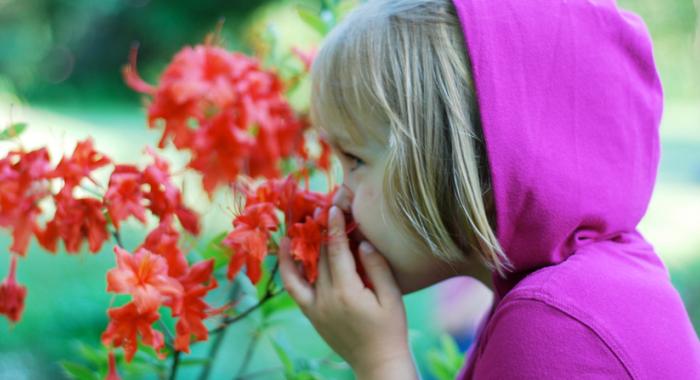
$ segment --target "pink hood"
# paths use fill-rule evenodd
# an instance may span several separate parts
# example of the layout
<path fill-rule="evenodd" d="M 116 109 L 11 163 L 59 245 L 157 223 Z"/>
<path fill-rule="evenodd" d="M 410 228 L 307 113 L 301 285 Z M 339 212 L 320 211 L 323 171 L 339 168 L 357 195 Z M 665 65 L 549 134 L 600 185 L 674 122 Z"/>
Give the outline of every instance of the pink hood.
<path fill-rule="evenodd" d="M 581 247 L 598 241 L 613 239 L 621 232 L 634 231 L 647 209 L 655 181 L 659 159 L 659 125 L 663 104 L 662 88 L 653 60 L 651 42 L 643 22 L 637 15 L 616 8 L 613 1 L 554 0 L 456 1 L 472 62 L 482 122 L 490 163 L 497 216 L 497 237 L 517 270 L 505 280 L 495 278 L 499 292 L 505 293 L 524 275 L 540 267 L 560 263 Z"/>
<path fill-rule="evenodd" d="M 469 365 L 460 376 L 497 378 L 528 377 L 547 379 L 596 374 L 609 378 L 700 378 L 700 346 L 680 297 L 670 283 L 665 266 L 636 228 L 646 211 L 655 182 L 659 160 L 659 126 L 663 105 L 662 88 L 654 62 L 651 40 L 641 17 L 617 7 L 613 0 L 454 0 L 470 56 L 492 179 L 498 240 L 515 268 L 504 278 L 494 275 L 496 302 L 479 332 L 478 344 L 472 350 Z"/>

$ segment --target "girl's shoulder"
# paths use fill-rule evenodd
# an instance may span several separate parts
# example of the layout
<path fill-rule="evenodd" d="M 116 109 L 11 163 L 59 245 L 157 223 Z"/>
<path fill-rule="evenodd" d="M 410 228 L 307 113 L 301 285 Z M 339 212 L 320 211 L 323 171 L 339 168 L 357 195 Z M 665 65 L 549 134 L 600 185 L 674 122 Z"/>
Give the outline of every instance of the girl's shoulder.
<path fill-rule="evenodd" d="M 615 377 L 650 378 L 700 378 L 700 345 L 680 296 L 671 284 L 666 269 L 651 249 L 622 250 L 610 243 L 581 250 L 562 263 L 537 270 L 526 277 L 505 295 L 495 307 L 484 333 L 483 344 L 480 350 L 484 355 L 498 357 L 500 352 L 508 351 L 508 359 L 519 365 L 541 365 L 549 371 L 553 368 L 565 369 L 569 367 L 620 375 Z M 549 362 L 548 355 L 556 358 Z M 689 363 L 681 367 L 677 363 Z"/>

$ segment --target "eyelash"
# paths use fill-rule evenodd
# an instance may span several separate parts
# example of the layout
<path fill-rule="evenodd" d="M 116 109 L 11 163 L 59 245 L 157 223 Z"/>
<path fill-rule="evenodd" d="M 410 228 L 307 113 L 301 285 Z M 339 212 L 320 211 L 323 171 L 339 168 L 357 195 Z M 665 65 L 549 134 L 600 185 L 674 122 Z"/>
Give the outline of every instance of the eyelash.
<path fill-rule="evenodd" d="M 363 165 L 365 164 L 363 160 L 356 156 L 352 154 L 345 152 L 341 152 L 342 155 L 349 160 L 356 163 L 356 165 L 351 167 L 350 171 L 354 171 L 359 167 L 357 166 Z"/>

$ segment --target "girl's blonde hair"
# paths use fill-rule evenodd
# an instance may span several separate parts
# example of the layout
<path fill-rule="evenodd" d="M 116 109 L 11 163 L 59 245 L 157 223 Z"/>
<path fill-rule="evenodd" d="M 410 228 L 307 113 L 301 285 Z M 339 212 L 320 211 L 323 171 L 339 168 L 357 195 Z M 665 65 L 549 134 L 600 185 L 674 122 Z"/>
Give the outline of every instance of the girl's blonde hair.
<path fill-rule="evenodd" d="M 502 275 L 510 265 L 496 238 L 490 217 L 493 213 L 487 158 L 481 133 L 466 47 L 457 15 L 451 0 L 376 0 L 367 2 L 352 10 L 326 38 L 314 61 L 311 71 L 312 79 L 311 114 L 312 123 L 328 135 L 340 140 L 349 140 L 357 144 L 364 144 L 371 140 L 388 147 L 388 158 L 383 190 L 389 209 L 407 232 L 447 263 L 464 262 L 474 251 L 488 268 Z"/>

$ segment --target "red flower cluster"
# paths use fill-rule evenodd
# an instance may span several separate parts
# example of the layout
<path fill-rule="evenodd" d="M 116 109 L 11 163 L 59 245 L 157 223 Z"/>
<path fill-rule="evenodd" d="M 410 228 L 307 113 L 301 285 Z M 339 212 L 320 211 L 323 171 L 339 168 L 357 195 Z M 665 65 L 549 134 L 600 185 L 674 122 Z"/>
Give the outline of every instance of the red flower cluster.
<path fill-rule="evenodd" d="M 146 248 L 161 255 L 167 263 L 168 275 L 176 277 L 186 275 L 189 268 L 186 260 L 177 247 L 177 234 L 171 225 L 173 218 L 177 218 L 184 229 L 193 234 L 198 234 L 200 229 L 198 216 L 183 204 L 181 191 L 171 182 L 168 163 L 149 149 L 154 161 L 142 171 L 132 165 L 116 165 L 110 177 L 109 184 L 103 199 L 75 196 L 84 179 L 98 185 L 92 175 L 93 171 L 112 163 L 109 158 L 95 150 L 91 138 L 78 143 L 70 156 L 63 157 L 56 167 L 52 168 L 48 151 L 44 148 L 26 152 L 22 150 L 12 151 L 0 161 L 0 227 L 12 229 L 13 241 L 9 251 L 21 256 L 25 256 L 32 235 L 36 236 L 39 244 L 49 252 L 56 253 L 58 241 L 62 240 L 68 253 L 79 253 L 83 242 L 87 239 L 89 251 L 97 253 L 109 236 L 108 225 L 109 221 L 118 229 L 122 221 L 132 215 L 145 224 L 146 209 L 163 221 L 153 234 L 145 241 Z M 0 293 L 0 302 L 4 314 L 14 321 L 18 321 L 26 289 L 15 284 L 14 279 L 15 258 L 13 257 L 11 274 Z M 55 203 L 55 213 L 42 229 L 36 221 L 41 214 L 40 201 L 51 198 Z M 51 182 L 61 180 L 62 186 L 56 195 L 51 193 Z"/>
<path fill-rule="evenodd" d="M 302 188 L 290 176 L 283 180 L 279 179 L 267 180 L 255 188 L 242 188 L 246 196 L 246 205 L 241 214 L 234 219 L 232 230 L 221 243 L 233 252 L 228 269 L 229 280 L 235 277 L 245 264 L 247 270 L 246 274 L 253 284 L 260 280 L 262 262 L 270 250 L 274 250 L 279 247 L 270 246 L 271 234 L 280 228 L 279 214 L 284 215 L 284 223 L 287 227 L 286 235 L 291 241 L 291 254 L 293 259 L 302 263 L 305 277 L 310 283 L 314 283 L 317 277 L 317 266 L 321 245 L 328 241 L 328 215 L 337 187 L 327 194 L 310 191 Z M 358 270 L 365 284 L 370 284 L 365 274 L 360 261 L 356 259 L 358 266 Z M 346 224 L 346 233 L 350 234 L 357 226 L 350 218 Z M 358 242 L 351 238 L 349 239 L 353 255 L 357 255 Z"/>
<path fill-rule="evenodd" d="M 107 291 L 130 296 L 128 303 L 106 310 L 110 320 L 100 339 L 110 348 L 108 378 L 118 378 L 112 347 L 123 347 L 127 361 L 132 361 L 140 343 L 151 347 L 160 353 L 165 344 L 163 333 L 152 327 L 161 317 L 161 308 L 168 308 L 176 321 L 173 349 L 189 353 L 191 342 L 209 339 L 204 319 L 222 312 L 225 308 L 212 309 L 204 300 L 207 294 L 217 287 L 213 260 L 189 263 L 179 245 L 180 234 L 174 225 L 176 218 L 183 229 L 194 235 L 200 234 L 198 215 L 184 204 L 180 190 L 173 184 L 168 163 L 149 149 L 153 162 L 142 169 L 133 165 L 115 164 L 106 189 L 94 181 L 93 172 L 113 163 L 108 157 L 94 149 L 92 139 L 87 139 L 78 143 L 72 154 L 65 157 L 53 168 L 46 148 L 29 151 L 13 151 L 0 160 L 0 226 L 12 230 L 12 259 L 8 277 L 0 285 L 0 313 L 17 323 L 23 311 L 26 288 L 16 283 L 17 258 L 26 254 L 32 234 L 48 252 L 55 253 L 60 240 L 68 253 L 79 253 L 86 239 L 89 251 L 96 254 L 110 236 L 109 225 L 113 225 L 117 241 L 122 222 L 132 216 L 145 225 L 147 211 L 159 218 L 159 224 L 132 253 L 115 245 L 116 267 L 107 273 Z M 335 190 L 327 194 L 308 191 L 310 169 L 317 168 L 330 172 L 330 145 L 320 139 L 320 154 L 311 161 L 305 145 L 304 132 L 310 124 L 306 115 L 297 115 L 284 97 L 285 85 L 276 73 L 262 69 L 257 59 L 208 44 L 185 48 L 178 53 L 163 74 L 157 87 L 146 83 L 137 74 L 135 48 L 123 73 L 128 86 L 151 97 L 148 107 L 148 123 L 151 128 L 163 127 L 159 148 L 171 141 L 177 149 L 190 151 L 191 159 L 187 166 L 201 173 L 203 187 L 210 197 L 219 184 L 237 183 L 240 175 L 267 178 L 259 187 L 243 187 L 247 207 L 233 220 L 233 229 L 221 243 L 232 252 L 226 276 L 231 280 L 246 266 L 247 277 L 256 284 L 262 275 L 262 263 L 269 251 L 277 249 L 272 234 L 290 237 L 292 258 L 302 263 L 307 280 L 313 283 L 317 276 L 317 263 L 321 246 L 328 238 L 328 213 Z M 284 159 L 295 159 L 307 185 L 302 189 L 293 176 L 281 179 Z M 52 200 L 56 211 L 42 229 L 36 221 L 42 212 L 40 202 Z M 85 187 L 88 181 L 105 192 L 103 198 L 80 196 L 81 191 L 96 192 Z M 296 50 L 296 54 L 308 71 L 314 55 Z M 53 182 L 60 182 L 60 191 L 52 192 Z M 364 281 L 368 281 L 358 260 L 358 269 Z M 357 243 L 351 238 L 351 249 L 356 255 Z M 347 224 L 349 232 L 356 227 L 351 220 Z"/>
<path fill-rule="evenodd" d="M 155 216 L 162 220 L 174 215 L 178 218 L 183 228 L 196 236 L 200 230 L 199 220 L 195 212 L 184 205 L 181 192 L 172 182 L 170 173 L 169 164 L 152 150 L 147 148 L 147 153 L 152 156 L 154 162 L 141 171 L 137 167 L 130 165 L 117 165 L 110 178 L 108 188 L 105 195 L 105 203 L 115 228 L 119 228 L 120 222 L 132 215 L 142 222 L 145 222 L 144 209 L 148 208 Z"/>
<path fill-rule="evenodd" d="M 114 226 L 118 229 L 121 221 L 132 215 L 145 224 L 145 208 L 161 219 L 171 215 L 176 215 L 185 229 L 194 234 L 199 234 L 199 224 L 197 215 L 183 204 L 181 193 L 170 181 L 169 166 L 164 160 L 149 150 L 155 162 L 141 171 L 133 165 L 116 165 L 110 177 L 108 188 L 103 199 L 91 198 L 75 198 L 74 191 L 85 177 L 94 182 L 96 181 L 90 176 L 91 171 L 111 163 L 107 157 L 95 151 L 91 139 L 78 143 L 71 158 L 63 158 L 56 168 L 46 174 L 44 178 L 61 178 L 64 182 L 63 188 L 53 196 L 56 207 L 54 216 L 43 229 L 33 226 L 38 240 L 47 251 L 56 252 L 58 239 L 63 240 L 67 253 L 80 253 L 82 241 L 87 238 L 90 251 L 95 254 L 109 237 L 107 226 L 108 222 L 102 210 L 106 208 Z"/>
<path fill-rule="evenodd" d="M 17 322 L 20 320 L 24 307 L 24 302 L 26 295 L 26 288 L 16 282 L 16 274 L 17 256 L 12 254 L 9 272 L 7 277 L 0 285 L 0 315 L 4 315 L 9 318 L 11 322 Z"/>
<path fill-rule="evenodd" d="M 53 219 L 46 226 L 44 230 L 36 229 L 36 235 L 39 242 L 44 248 L 55 253 L 58 239 L 62 238 L 67 252 L 76 253 L 80 251 L 83 239 L 87 237 L 90 251 L 95 254 L 109 237 L 107 229 L 107 221 L 102 212 L 102 201 L 95 198 L 74 198 L 74 189 L 79 187 L 84 177 L 96 184 L 90 173 L 95 170 L 111 163 L 110 159 L 94 150 L 92 139 L 88 139 L 77 144 L 71 157 L 64 157 L 53 171 L 48 174 L 47 178 L 61 178 L 64 183 L 63 188 L 54 197 L 56 209 Z"/>
<path fill-rule="evenodd" d="M 218 184 L 234 182 L 240 173 L 254 177 L 261 176 L 272 178 L 281 176 L 280 160 L 295 155 L 305 157 L 303 131 L 308 125 L 304 118 L 298 118 L 284 97 L 284 87 L 281 80 L 275 73 L 263 70 L 256 59 L 237 52 L 230 52 L 220 47 L 208 45 L 198 45 L 181 50 L 165 70 L 157 87 L 146 83 L 139 76 L 136 69 L 136 49 L 132 50 L 130 63 L 123 71 L 127 84 L 136 91 L 153 96 L 148 108 L 149 127 L 153 128 L 163 125 L 164 129 L 158 146 L 162 148 L 167 140 L 171 140 L 176 148 L 189 150 L 193 156 L 188 166 L 203 174 L 203 188 L 211 195 Z"/>
<path fill-rule="evenodd" d="M 110 270 L 107 275 L 108 291 L 119 294 L 129 294 L 133 298 L 126 305 L 108 310 L 110 322 L 101 339 L 105 345 L 124 348 L 127 362 L 131 360 L 137 349 L 139 336 L 142 343 L 160 351 L 164 344 L 163 334 L 151 327 L 160 317 L 159 308 L 164 305 L 170 308 L 173 316 L 178 318 L 174 346 L 176 350 L 188 352 L 192 335 L 196 341 L 206 340 L 209 336 L 202 320 L 215 312 L 202 300 L 209 291 L 218 285 L 213 275 L 213 260 L 204 261 L 190 266 L 176 243 L 180 236 L 172 226 L 172 217 L 166 217 L 147 237 L 144 243 L 133 254 L 115 245 L 114 249 L 117 261 L 117 268 Z"/>
<path fill-rule="evenodd" d="M 24 257 L 33 233 L 43 246 L 53 252 L 58 238 L 62 238 L 68 252 L 77 252 L 83 239 L 88 238 L 91 251 L 96 252 L 107 237 L 106 222 L 100 210 L 103 202 L 92 198 L 73 198 L 73 191 L 85 177 L 95 182 L 90 175 L 92 171 L 110 163 L 109 159 L 94 150 L 90 139 L 78 143 L 71 157 L 64 157 L 56 167 L 52 170 L 48 152 L 45 147 L 28 152 L 22 150 L 12 151 L 5 157 L 0 160 L 0 226 L 13 229 L 13 243 L 9 250 Z M 62 190 L 54 196 L 56 211 L 54 218 L 43 230 L 39 228 L 36 220 L 42 211 L 39 205 L 40 201 L 51 195 L 50 180 L 60 178 L 63 182 Z"/>

